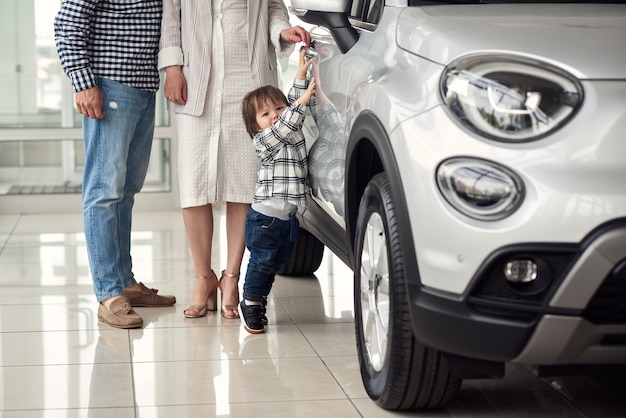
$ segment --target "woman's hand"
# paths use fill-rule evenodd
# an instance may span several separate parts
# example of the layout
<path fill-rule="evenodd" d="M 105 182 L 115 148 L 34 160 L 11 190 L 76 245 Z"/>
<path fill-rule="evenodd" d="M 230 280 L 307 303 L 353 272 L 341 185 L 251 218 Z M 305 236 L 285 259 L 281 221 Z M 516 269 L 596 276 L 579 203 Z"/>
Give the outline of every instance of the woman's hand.
<path fill-rule="evenodd" d="M 281 41 L 294 44 L 296 43 L 303 42 L 307 46 L 309 46 L 311 41 L 311 37 L 309 32 L 300 26 L 295 26 L 281 31 L 280 35 Z"/>
<path fill-rule="evenodd" d="M 187 98 L 187 83 L 180 66 L 174 65 L 165 68 L 166 76 L 164 86 L 164 94 L 166 99 L 171 102 L 181 105 L 186 104 Z"/>

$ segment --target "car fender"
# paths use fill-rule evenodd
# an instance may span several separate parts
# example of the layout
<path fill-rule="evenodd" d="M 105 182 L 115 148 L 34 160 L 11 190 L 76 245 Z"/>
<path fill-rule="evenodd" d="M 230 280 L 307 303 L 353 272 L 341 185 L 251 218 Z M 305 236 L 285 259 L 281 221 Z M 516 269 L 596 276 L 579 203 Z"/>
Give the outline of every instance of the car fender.
<path fill-rule="evenodd" d="M 351 245 L 351 259 L 354 263 L 354 253 L 356 234 L 356 225 L 360 201 L 369 180 L 375 175 L 384 171 L 387 175 L 391 186 L 394 204 L 399 219 L 401 242 L 405 262 L 407 281 L 408 285 L 420 285 L 419 274 L 415 253 L 413 238 L 411 234 L 410 217 L 402 185 L 403 180 L 397 164 L 395 154 L 385 127 L 373 112 L 363 110 L 355 120 L 350 133 L 346 154 L 345 190 L 346 214 L 346 226 Z"/>

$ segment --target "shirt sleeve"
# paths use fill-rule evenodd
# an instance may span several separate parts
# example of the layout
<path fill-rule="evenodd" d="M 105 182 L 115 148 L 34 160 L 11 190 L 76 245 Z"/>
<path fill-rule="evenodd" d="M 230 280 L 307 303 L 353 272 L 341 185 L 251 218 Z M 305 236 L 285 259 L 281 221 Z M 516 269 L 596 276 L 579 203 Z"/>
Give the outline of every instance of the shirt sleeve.
<path fill-rule="evenodd" d="M 279 117 L 276 123 L 260 132 L 253 139 L 258 156 L 264 161 L 273 157 L 286 144 L 292 145 L 296 142 L 300 141 L 300 136 L 295 133 L 301 130 L 304 119 L 306 107 L 296 102 L 289 105 Z"/>
<path fill-rule="evenodd" d="M 294 104 L 301 96 L 304 91 L 308 88 L 309 82 L 308 80 L 295 79 L 288 93 L 288 103 Z"/>
<path fill-rule="evenodd" d="M 158 68 L 161 70 L 168 66 L 177 65 L 183 65 L 184 61 L 182 49 L 181 28 L 182 30 L 181 11 L 181 0 L 163 0 L 163 13 L 161 27 L 161 34 L 158 57 Z"/>
<path fill-rule="evenodd" d="M 54 22 L 55 41 L 57 50 L 63 70 L 70 79 L 75 93 L 95 86 L 95 78 L 89 62 L 88 51 L 88 44 L 91 31 L 91 23 L 98 0 L 64 0 L 59 11 L 56 16 Z"/>
<path fill-rule="evenodd" d="M 284 0 L 269 0 L 269 32 L 270 38 L 277 52 L 280 57 L 287 57 L 294 51 L 294 44 L 283 42 L 280 39 L 280 34 L 282 30 L 291 28 L 288 11 L 283 1 Z"/>

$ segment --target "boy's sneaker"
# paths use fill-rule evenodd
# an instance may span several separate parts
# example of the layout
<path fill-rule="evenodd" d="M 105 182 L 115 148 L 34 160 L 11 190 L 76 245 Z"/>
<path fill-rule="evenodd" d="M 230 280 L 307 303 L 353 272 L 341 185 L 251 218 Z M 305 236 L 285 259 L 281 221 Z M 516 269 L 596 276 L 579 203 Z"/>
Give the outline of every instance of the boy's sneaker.
<path fill-rule="evenodd" d="M 267 325 L 268 324 L 268 320 L 266 316 L 267 297 L 263 297 L 263 299 L 261 303 L 262 309 L 262 313 L 261 320 L 260 320 L 263 325 Z"/>
<path fill-rule="evenodd" d="M 255 305 L 246 305 L 244 299 L 240 303 L 240 315 L 243 320 L 244 324 L 244 329 L 252 334 L 259 334 L 265 332 L 263 321 L 264 315 L 264 308 L 263 304 Z"/>

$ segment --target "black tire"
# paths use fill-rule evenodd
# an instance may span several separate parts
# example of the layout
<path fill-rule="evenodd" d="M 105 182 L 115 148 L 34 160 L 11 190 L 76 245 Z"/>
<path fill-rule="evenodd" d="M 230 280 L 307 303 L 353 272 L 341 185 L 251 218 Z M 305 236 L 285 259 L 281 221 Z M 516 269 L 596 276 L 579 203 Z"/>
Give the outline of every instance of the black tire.
<path fill-rule="evenodd" d="M 368 394 L 380 407 L 393 410 L 440 408 L 451 401 L 459 390 L 462 380 L 451 375 L 446 358 L 439 351 L 421 345 L 413 334 L 408 304 L 403 256 L 396 216 L 389 183 L 385 174 L 381 173 L 372 178 L 362 196 L 358 213 L 355 249 L 354 290 L 357 349 L 363 383 Z"/>
<path fill-rule="evenodd" d="M 311 276 L 319 267 L 323 258 L 324 246 L 314 235 L 300 227 L 298 240 L 295 246 L 289 261 L 278 270 L 277 274 L 288 276 Z"/>

